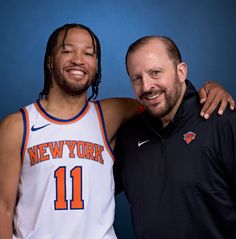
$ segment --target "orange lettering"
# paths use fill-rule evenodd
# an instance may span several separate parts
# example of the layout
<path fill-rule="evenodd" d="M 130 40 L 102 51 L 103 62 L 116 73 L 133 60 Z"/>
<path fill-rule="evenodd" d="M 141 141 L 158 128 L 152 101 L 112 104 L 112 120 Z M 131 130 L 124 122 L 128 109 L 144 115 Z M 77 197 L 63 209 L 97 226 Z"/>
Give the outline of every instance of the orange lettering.
<path fill-rule="evenodd" d="M 41 144 L 37 147 L 39 148 L 40 161 L 44 161 L 49 159 L 49 155 L 44 154 L 46 153 L 46 151 L 45 147 L 48 147 L 48 143 L 43 143 L 45 144 Z"/>
<path fill-rule="evenodd" d="M 89 142 L 85 142 L 86 148 L 86 153 L 85 157 L 88 159 L 93 159 L 94 161 L 93 151 L 94 153 L 94 148 L 93 143 Z"/>
<path fill-rule="evenodd" d="M 50 151 L 51 151 L 52 156 L 54 159 L 57 158 L 62 158 L 63 149 L 64 141 L 60 141 L 58 142 L 52 142 L 48 143 Z"/>
<path fill-rule="evenodd" d="M 38 149 L 37 151 L 38 147 L 36 146 L 35 145 L 32 149 L 32 147 L 27 149 L 30 159 L 30 162 L 31 166 L 32 166 L 37 163 L 39 163 L 38 156 Z"/>
<path fill-rule="evenodd" d="M 70 151 L 69 157 L 71 158 L 75 158 L 74 150 L 76 143 L 76 141 L 65 141 L 65 142 L 68 147 Z"/>
<path fill-rule="evenodd" d="M 82 141 L 78 141 L 77 146 L 77 154 L 79 158 L 84 158 L 85 156 L 85 143 Z"/>
<path fill-rule="evenodd" d="M 94 144 L 95 148 L 95 160 L 98 161 L 99 159 L 99 162 L 103 164 L 104 162 L 102 155 L 102 153 L 104 149 L 104 147 L 100 145 Z"/>

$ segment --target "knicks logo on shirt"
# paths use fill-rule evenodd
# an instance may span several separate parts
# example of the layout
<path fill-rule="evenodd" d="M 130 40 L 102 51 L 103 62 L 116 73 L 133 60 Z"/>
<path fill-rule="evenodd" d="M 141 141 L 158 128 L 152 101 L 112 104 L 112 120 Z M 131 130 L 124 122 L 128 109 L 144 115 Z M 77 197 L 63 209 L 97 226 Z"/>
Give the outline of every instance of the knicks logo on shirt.
<path fill-rule="evenodd" d="M 189 144 L 195 139 L 196 135 L 196 134 L 192 132 L 188 132 L 183 135 L 183 140 L 188 144 Z"/>

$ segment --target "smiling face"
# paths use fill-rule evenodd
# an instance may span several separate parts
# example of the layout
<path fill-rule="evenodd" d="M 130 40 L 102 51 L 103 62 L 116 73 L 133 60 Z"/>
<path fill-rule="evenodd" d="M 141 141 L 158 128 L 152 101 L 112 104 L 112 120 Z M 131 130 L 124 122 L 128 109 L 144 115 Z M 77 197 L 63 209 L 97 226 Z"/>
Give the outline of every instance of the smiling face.
<path fill-rule="evenodd" d="M 172 119 L 182 99 L 185 90 L 186 66 L 184 63 L 176 64 L 170 59 L 165 46 L 161 40 L 157 39 L 152 39 L 147 41 L 128 54 L 127 59 L 127 69 L 130 77 L 134 92 L 137 98 L 152 115 L 161 119 L 170 118 Z"/>
<path fill-rule="evenodd" d="M 53 85 L 57 85 L 63 92 L 69 95 L 78 95 L 86 93 L 88 88 L 92 83 L 97 69 L 97 65 L 96 52 L 94 52 L 94 48 L 93 41 L 90 35 L 86 30 L 76 27 L 68 30 L 68 31 L 64 40 L 65 32 L 61 32 L 58 38 L 57 44 L 49 61 L 49 67 L 52 72 L 52 77 Z"/>

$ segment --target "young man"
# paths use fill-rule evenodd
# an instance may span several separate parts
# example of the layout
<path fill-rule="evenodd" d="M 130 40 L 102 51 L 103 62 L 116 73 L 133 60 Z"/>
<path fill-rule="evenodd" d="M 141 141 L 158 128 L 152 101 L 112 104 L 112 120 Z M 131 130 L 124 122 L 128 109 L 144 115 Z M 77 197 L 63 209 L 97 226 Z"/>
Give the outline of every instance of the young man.
<path fill-rule="evenodd" d="M 187 66 L 182 60 L 178 49 L 173 41 L 167 37 L 151 36 L 139 39 L 129 47 L 126 57 L 126 66 L 136 97 L 146 110 L 141 114 L 125 124 L 117 137 L 116 147 L 117 157 L 115 164 L 115 174 L 117 181 L 117 191 L 124 190 L 130 205 L 134 228 L 137 238 L 148 239 L 158 238 L 165 239 L 169 238 L 181 239 L 185 238 L 208 239 L 236 238 L 236 176 L 236 112 L 227 112 L 220 118 L 215 112 L 208 121 L 199 116 L 200 107 L 196 90 L 190 82 L 186 80 L 187 72 Z"/>
<path fill-rule="evenodd" d="M 55 30 L 50 37 L 47 45 L 44 64 L 45 80 L 44 88 L 40 95 L 40 100 L 7 117 L 1 122 L 0 130 L 0 239 L 17 238 L 63 238 L 99 238 L 116 238 L 113 228 L 114 207 L 113 156 L 112 150 L 117 129 L 125 121 L 136 114 L 138 105 L 137 101 L 130 99 L 109 99 L 93 102 L 87 100 L 87 89 L 92 86 L 92 97 L 96 97 L 101 76 L 100 45 L 99 41 L 95 34 L 87 27 L 79 24 L 68 24 Z M 224 109 L 228 98 L 234 106 L 233 100 L 227 93 L 222 96 L 223 91 L 220 87 L 216 100 L 218 105 L 219 97 L 225 99 L 220 108 Z M 215 107 L 213 102 L 213 106 L 207 107 L 209 112 Z"/>

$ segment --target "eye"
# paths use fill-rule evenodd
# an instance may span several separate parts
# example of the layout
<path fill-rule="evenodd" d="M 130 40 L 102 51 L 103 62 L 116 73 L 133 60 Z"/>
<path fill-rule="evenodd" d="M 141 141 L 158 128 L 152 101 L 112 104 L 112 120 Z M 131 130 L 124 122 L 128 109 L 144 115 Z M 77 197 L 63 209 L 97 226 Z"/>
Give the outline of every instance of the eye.
<path fill-rule="evenodd" d="M 84 53 L 86 54 L 84 55 L 91 56 L 95 56 L 94 52 L 90 51 L 92 52 L 88 51 Z"/>
<path fill-rule="evenodd" d="M 160 71 L 158 70 L 154 70 L 150 72 L 150 74 L 153 78 L 157 78 L 160 74 Z"/>
<path fill-rule="evenodd" d="M 64 54 L 68 54 L 72 53 L 72 50 L 67 49 L 63 49 L 62 52 Z"/>
<path fill-rule="evenodd" d="M 141 81 L 141 77 L 139 76 L 135 76 L 137 77 L 132 77 L 130 78 L 132 83 L 135 84 L 139 84 Z"/>

